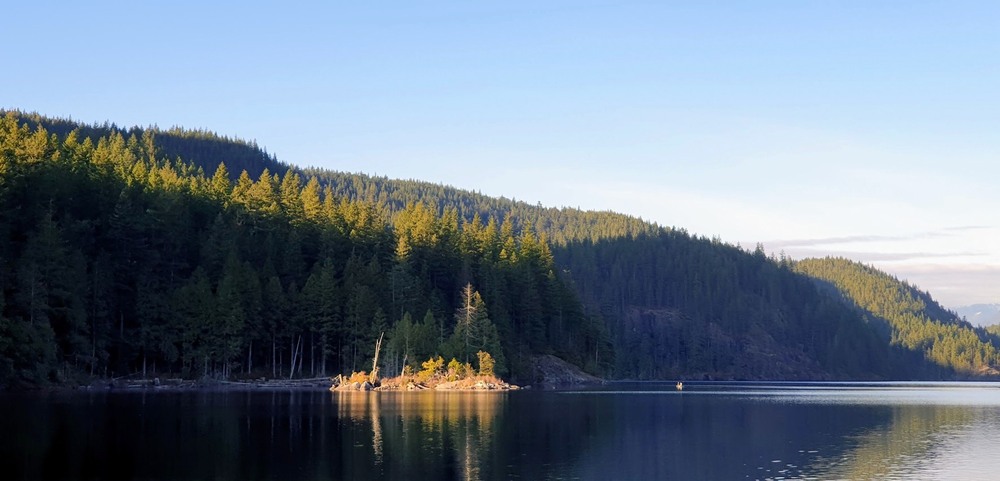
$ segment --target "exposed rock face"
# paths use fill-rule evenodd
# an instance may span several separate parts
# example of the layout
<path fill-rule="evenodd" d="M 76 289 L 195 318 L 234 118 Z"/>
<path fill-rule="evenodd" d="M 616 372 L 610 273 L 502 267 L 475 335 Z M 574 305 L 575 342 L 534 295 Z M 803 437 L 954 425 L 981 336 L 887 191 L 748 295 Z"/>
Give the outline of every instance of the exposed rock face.
<path fill-rule="evenodd" d="M 366 381 L 364 382 L 349 382 L 339 383 L 335 377 L 333 385 L 330 388 L 331 391 L 370 391 L 375 389 L 375 386 Z"/>
<path fill-rule="evenodd" d="M 448 382 L 440 378 L 434 378 L 423 383 L 404 377 L 383 379 L 377 387 L 372 387 L 373 391 L 421 391 L 425 390 L 448 391 L 506 391 L 520 389 L 519 386 L 513 385 L 493 376 L 475 376 Z M 350 390 L 352 389 L 340 387 L 333 390 Z"/>
<path fill-rule="evenodd" d="M 433 388 L 436 390 L 453 390 L 492 391 L 516 390 L 520 387 L 512 385 L 497 379 L 489 381 L 480 379 L 465 379 L 457 381 L 447 382 L 438 384 Z"/>
<path fill-rule="evenodd" d="M 534 384 L 546 387 L 568 386 L 575 385 L 604 383 L 602 379 L 582 371 L 578 367 L 552 355 L 541 355 L 533 358 Z"/>

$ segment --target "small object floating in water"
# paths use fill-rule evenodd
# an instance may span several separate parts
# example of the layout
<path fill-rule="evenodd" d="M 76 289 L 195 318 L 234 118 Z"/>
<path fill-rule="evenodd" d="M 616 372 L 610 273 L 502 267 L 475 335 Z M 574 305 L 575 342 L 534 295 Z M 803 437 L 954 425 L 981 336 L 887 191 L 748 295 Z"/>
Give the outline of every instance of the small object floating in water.
<path fill-rule="evenodd" d="M 683 390 L 683 382 L 680 382 L 680 381 L 676 383 L 676 389 L 679 390 Z"/>

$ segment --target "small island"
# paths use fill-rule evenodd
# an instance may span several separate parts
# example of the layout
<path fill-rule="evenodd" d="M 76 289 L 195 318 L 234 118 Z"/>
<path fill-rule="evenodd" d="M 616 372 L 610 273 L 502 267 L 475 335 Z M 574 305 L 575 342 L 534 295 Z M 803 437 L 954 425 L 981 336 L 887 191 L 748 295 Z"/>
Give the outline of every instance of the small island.
<path fill-rule="evenodd" d="M 405 366 L 399 376 L 387 378 L 380 378 L 377 366 L 370 374 L 364 371 L 352 373 L 349 377 L 341 375 L 332 379 L 331 391 L 422 391 L 426 390 L 449 391 L 503 391 L 516 390 L 520 387 L 510 384 L 497 377 L 494 372 L 495 360 L 487 351 L 477 352 L 478 370 L 473 367 L 471 363 L 463 363 L 453 358 L 446 365 L 442 356 L 433 357 L 422 363 L 422 370 L 415 373 L 409 365 Z"/>

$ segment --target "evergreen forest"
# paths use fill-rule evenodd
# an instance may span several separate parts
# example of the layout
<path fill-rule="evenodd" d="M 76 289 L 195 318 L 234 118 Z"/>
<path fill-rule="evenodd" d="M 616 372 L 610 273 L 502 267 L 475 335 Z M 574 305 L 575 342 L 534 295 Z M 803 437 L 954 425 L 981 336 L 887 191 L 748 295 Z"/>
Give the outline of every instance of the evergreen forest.
<path fill-rule="evenodd" d="M 208 131 L 88 125 L 11 110 L 0 121 L 0 386 L 29 386 L 83 382 L 90 379 L 158 375 L 221 379 L 318 377 L 369 369 L 374 342 L 384 332 L 388 341 L 380 369 L 393 374 L 437 355 L 467 362 L 483 350 L 496 358 L 496 373 L 530 383 L 534 355 L 552 354 L 601 377 L 640 379 L 938 379 L 996 375 L 998 337 L 968 325 L 916 289 L 872 268 L 838 259 L 793 261 L 765 256 L 762 245 L 750 250 L 622 214 L 540 206 L 424 182 L 294 167 L 280 162 L 253 142 L 222 137 Z"/>

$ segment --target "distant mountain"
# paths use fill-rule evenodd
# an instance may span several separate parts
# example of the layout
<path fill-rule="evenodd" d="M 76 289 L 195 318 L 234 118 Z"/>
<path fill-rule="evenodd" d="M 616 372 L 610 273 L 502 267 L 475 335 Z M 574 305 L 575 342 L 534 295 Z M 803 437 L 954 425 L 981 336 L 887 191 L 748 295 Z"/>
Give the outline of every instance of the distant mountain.
<path fill-rule="evenodd" d="M 977 304 L 956 308 L 955 311 L 958 315 L 964 318 L 970 323 L 977 326 L 987 326 L 1000 324 L 1000 303 L 995 304 Z"/>

